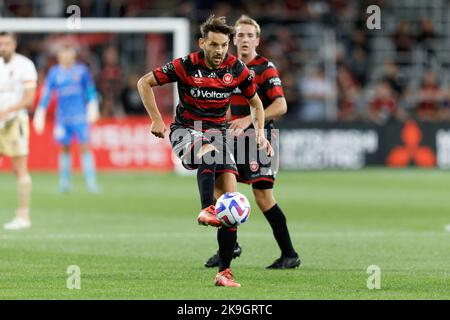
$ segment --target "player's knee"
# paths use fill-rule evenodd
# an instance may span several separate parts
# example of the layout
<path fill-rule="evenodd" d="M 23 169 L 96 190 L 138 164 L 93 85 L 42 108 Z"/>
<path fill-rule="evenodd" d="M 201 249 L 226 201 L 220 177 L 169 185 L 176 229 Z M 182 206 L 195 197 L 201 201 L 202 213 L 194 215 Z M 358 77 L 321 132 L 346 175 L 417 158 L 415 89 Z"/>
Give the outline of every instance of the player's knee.
<path fill-rule="evenodd" d="M 17 183 L 21 185 L 31 184 L 32 180 L 31 177 L 28 172 L 22 174 L 17 176 Z"/>
<path fill-rule="evenodd" d="M 262 212 L 268 211 L 270 209 L 275 205 L 275 199 L 270 194 L 258 190 L 254 192 L 255 198 L 255 200 L 258 206 Z"/>
<path fill-rule="evenodd" d="M 206 145 L 202 145 L 197 153 L 197 158 L 199 159 L 204 158 L 209 152 L 213 158 L 214 154 L 215 156 L 215 152 L 218 152 L 218 149 L 214 146 L 211 144 L 204 144 Z"/>

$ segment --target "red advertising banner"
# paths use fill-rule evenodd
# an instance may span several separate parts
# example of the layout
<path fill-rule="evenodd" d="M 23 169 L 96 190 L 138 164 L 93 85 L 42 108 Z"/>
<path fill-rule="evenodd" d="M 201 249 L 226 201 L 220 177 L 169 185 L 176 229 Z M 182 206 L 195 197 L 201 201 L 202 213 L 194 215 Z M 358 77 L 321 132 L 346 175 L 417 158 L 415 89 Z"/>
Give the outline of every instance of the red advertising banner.
<path fill-rule="evenodd" d="M 92 127 L 90 133 L 90 142 L 91 148 L 95 155 L 98 170 L 145 170 L 168 171 L 173 170 L 172 153 L 167 131 L 166 139 L 155 138 L 150 132 L 150 123 L 148 117 L 136 117 L 138 118 L 108 119 L 101 120 Z M 53 122 L 47 121 L 44 135 L 37 135 L 32 128 L 30 132 L 30 147 L 29 166 L 30 170 L 41 170 L 52 171 L 57 170 L 59 147 L 53 139 Z M 72 151 L 72 162 L 75 169 L 80 169 L 80 154 L 79 147 L 76 142 Z M 0 157 L 0 170 L 9 170 L 11 167 L 9 159 L 5 157 Z M 165 121 L 168 126 L 170 121 Z"/>

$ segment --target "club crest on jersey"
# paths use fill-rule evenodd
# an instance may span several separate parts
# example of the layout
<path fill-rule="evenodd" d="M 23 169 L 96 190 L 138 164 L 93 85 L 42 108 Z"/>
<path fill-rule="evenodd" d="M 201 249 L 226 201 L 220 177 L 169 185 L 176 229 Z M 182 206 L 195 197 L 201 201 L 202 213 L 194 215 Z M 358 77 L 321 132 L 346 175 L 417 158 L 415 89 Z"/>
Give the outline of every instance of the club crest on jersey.
<path fill-rule="evenodd" d="M 225 84 L 230 84 L 232 83 L 234 79 L 232 75 L 233 74 L 227 73 L 223 76 L 223 78 L 222 79 Z"/>
<path fill-rule="evenodd" d="M 259 169 L 259 165 L 257 161 L 253 160 L 251 162 L 250 160 L 249 167 L 250 165 L 250 170 L 253 172 L 257 172 Z"/>
<path fill-rule="evenodd" d="M 251 76 L 254 78 L 255 76 L 255 71 L 252 69 L 249 70 Z"/>

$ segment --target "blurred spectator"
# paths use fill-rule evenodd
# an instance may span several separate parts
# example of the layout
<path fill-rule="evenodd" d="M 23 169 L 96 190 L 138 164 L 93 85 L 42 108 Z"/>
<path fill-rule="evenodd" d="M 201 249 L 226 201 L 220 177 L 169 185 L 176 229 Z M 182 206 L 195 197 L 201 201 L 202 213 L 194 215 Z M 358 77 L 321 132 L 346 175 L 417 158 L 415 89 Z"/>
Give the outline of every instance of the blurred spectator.
<path fill-rule="evenodd" d="M 357 48 L 361 49 L 367 54 L 369 50 L 367 36 L 365 32 L 365 28 L 363 29 L 356 29 L 352 31 L 352 34 L 348 50 L 350 52 Z"/>
<path fill-rule="evenodd" d="M 119 64 L 118 52 L 115 46 L 109 46 L 104 50 L 102 62 L 103 66 L 100 72 L 98 82 L 98 87 L 102 96 L 101 111 L 103 117 L 122 116 L 123 111 L 120 105 L 120 94 L 122 90 L 122 78 L 123 78 L 121 66 Z"/>
<path fill-rule="evenodd" d="M 368 115 L 370 120 L 376 123 L 381 125 L 393 120 L 404 121 L 406 118 L 406 114 L 404 110 L 399 107 L 397 99 L 395 94 L 389 82 L 385 80 L 381 80 L 378 84 L 376 88 L 375 97 L 370 101 L 369 106 Z"/>
<path fill-rule="evenodd" d="M 147 113 L 143 105 L 137 89 L 137 83 L 140 77 L 139 73 L 133 72 L 128 76 L 126 87 L 122 90 L 121 97 L 122 105 L 124 106 L 124 110 L 127 115 L 142 115 Z"/>
<path fill-rule="evenodd" d="M 439 30 L 445 30 L 444 22 L 431 16 L 417 20 L 419 14 L 413 9 L 421 7 L 420 1 L 398 4 L 393 1 L 379 0 L 263 0 L 255 2 L 240 0 L 100 0 L 0 0 L 0 15 L 6 17 L 66 17 L 65 8 L 71 4 L 80 6 L 83 17 L 186 17 L 190 20 L 191 49 L 198 49 L 199 24 L 211 14 L 225 15 L 231 24 L 239 14 L 245 13 L 260 21 L 262 29 L 260 53 L 269 57 L 279 70 L 289 107 L 288 112 L 310 119 L 326 120 L 326 102 L 333 104 L 336 96 L 339 119 L 343 121 L 355 120 L 368 112 L 369 104 L 362 103 L 370 83 L 383 80 L 388 82 L 398 109 L 417 111 L 416 115 L 422 119 L 450 120 L 446 115 L 450 108 L 446 91 L 437 84 L 423 84 L 419 90 L 410 90 L 418 86 L 420 70 L 424 65 L 439 69 L 443 75 L 449 74 L 450 62 L 447 54 L 448 34 L 439 34 Z M 96 75 L 99 92 L 103 97 L 102 110 L 104 116 L 122 115 L 121 104 L 127 113 L 134 113 L 134 88 L 131 84 L 134 75 L 126 70 L 135 70 L 145 65 L 145 59 L 128 58 L 144 56 L 138 52 L 145 51 L 147 55 L 155 45 L 149 38 L 136 33 L 124 46 L 100 50 L 112 43 L 124 43 L 117 37 L 107 33 L 82 33 L 71 38 L 80 46 L 80 58 L 87 63 Z M 21 34 L 22 41 L 19 50 L 33 58 L 39 68 L 46 68 L 53 63 L 52 51 L 62 34 L 31 34 Z M 307 70 L 325 59 L 329 63 L 335 60 L 338 67 L 336 79 L 308 75 L 302 82 L 298 70 Z M 382 30 L 368 31 L 366 24 L 368 15 L 364 9 L 375 3 L 382 8 Z M 172 87 L 157 88 L 163 111 L 172 112 Z M 336 51 L 324 47 L 327 31 L 333 31 L 336 41 Z M 450 9 L 450 3 L 443 1 L 435 9 L 443 13 Z M 169 45 L 163 51 L 170 57 L 173 48 Z M 170 35 L 164 35 L 166 43 L 171 43 Z M 391 31 L 393 22 L 395 30 Z"/>
<path fill-rule="evenodd" d="M 445 91 L 441 87 L 439 83 L 435 72 L 430 69 L 425 74 L 421 86 L 418 91 L 417 96 L 416 103 L 415 114 L 420 120 L 429 121 L 436 121 L 440 120 L 444 101 L 445 101 L 446 95 Z"/>
<path fill-rule="evenodd" d="M 316 67 L 312 74 L 304 77 L 301 83 L 301 90 L 303 97 L 303 104 L 300 109 L 299 116 L 300 119 L 307 122 L 312 121 L 325 121 L 327 118 L 327 100 L 331 98 L 335 93 L 334 85 L 329 80 L 325 78 L 324 70 L 320 67 Z"/>
<path fill-rule="evenodd" d="M 437 40 L 438 36 L 435 31 L 433 21 L 429 18 L 425 18 L 421 20 L 419 33 L 417 37 L 417 41 L 424 50 L 429 54 L 435 56 L 435 41 Z"/>
<path fill-rule="evenodd" d="M 361 89 L 359 84 L 349 69 L 345 66 L 339 66 L 337 74 L 338 98 L 338 121 L 352 121 L 360 119 L 360 110 L 362 103 L 362 99 Z"/>
<path fill-rule="evenodd" d="M 442 108 L 441 115 L 441 120 L 444 121 L 450 121 L 450 86 L 448 86 L 446 92 L 446 99 L 444 107 Z"/>
<path fill-rule="evenodd" d="M 407 84 L 407 80 L 399 71 L 398 67 L 394 62 L 390 60 L 390 61 L 386 62 L 384 66 L 383 67 L 383 76 L 382 74 L 383 79 L 384 79 L 389 82 L 392 88 L 395 92 L 397 96 L 402 96 L 405 90 L 405 88 Z"/>
<path fill-rule="evenodd" d="M 38 13 L 38 16 L 43 17 L 58 17 L 62 16 L 65 12 L 66 7 L 64 7 L 64 2 L 62 1 L 46 0 L 41 0 Z"/>
<path fill-rule="evenodd" d="M 358 82 L 362 84 L 366 84 L 367 79 L 368 75 L 369 62 L 367 56 L 367 54 L 362 47 L 355 47 L 351 53 L 350 58 L 347 63 L 352 72 L 355 76 L 357 78 Z"/>
<path fill-rule="evenodd" d="M 296 113 L 297 115 L 299 108 L 300 110 L 301 98 L 299 92 L 296 86 L 296 80 L 294 72 L 284 72 L 279 74 L 282 81 L 283 87 L 288 109 L 287 112 L 289 115 L 293 115 L 293 118 L 296 118 Z"/>
<path fill-rule="evenodd" d="M 393 36 L 393 40 L 397 55 L 397 63 L 401 65 L 409 65 L 412 61 L 412 50 L 415 43 L 415 37 L 411 34 L 410 30 L 410 26 L 408 22 L 404 21 L 400 21 L 397 30 Z"/>
<path fill-rule="evenodd" d="M 106 2 L 106 16 L 111 17 L 121 17 L 125 16 L 125 13 L 127 9 L 127 7 L 132 7 L 134 5 L 133 3 L 129 1 L 117 0 L 111 0 Z M 126 6 L 125 2 L 126 3 L 128 3 L 128 6 Z"/>

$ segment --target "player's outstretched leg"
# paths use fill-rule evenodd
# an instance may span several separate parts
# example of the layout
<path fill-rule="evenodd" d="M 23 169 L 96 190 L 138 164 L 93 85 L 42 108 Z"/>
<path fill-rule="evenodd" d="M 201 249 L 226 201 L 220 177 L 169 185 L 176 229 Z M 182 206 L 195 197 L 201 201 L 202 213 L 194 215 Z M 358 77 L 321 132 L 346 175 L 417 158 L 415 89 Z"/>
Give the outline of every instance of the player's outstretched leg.
<path fill-rule="evenodd" d="M 71 165 L 71 159 L 70 148 L 67 146 L 65 146 L 59 156 L 59 191 L 63 193 L 66 193 L 70 191 L 70 187 Z"/>
<path fill-rule="evenodd" d="M 237 228 L 230 228 L 225 226 L 218 229 L 217 236 L 219 247 L 219 271 L 215 278 L 215 285 L 219 286 L 240 287 L 240 284 L 235 281 L 230 267 L 237 238 Z"/>
<path fill-rule="evenodd" d="M 262 189 L 264 190 L 253 189 L 256 201 L 259 207 L 264 214 L 272 229 L 275 238 L 281 251 L 281 256 L 266 268 L 271 269 L 287 269 L 299 267 L 301 263 L 300 259 L 297 253 L 294 249 L 292 243 L 288 229 L 285 215 L 274 199 L 272 189 Z"/>
<path fill-rule="evenodd" d="M 216 165 L 215 163 L 209 164 L 202 160 L 202 162 L 199 166 L 197 172 L 197 180 L 200 196 L 202 209 L 198 216 L 198 223 L 202 225 L 218 227 L 222 226 L 222 224 L 218 218 L 215 212 L 214 190 L 215 182 L 215 175 Z M 199 155 L 202 157 L 209 152 L 215 152 L 215 148 L 209 144 L 207 145 L 203 145 L 199 151 Z"/>

